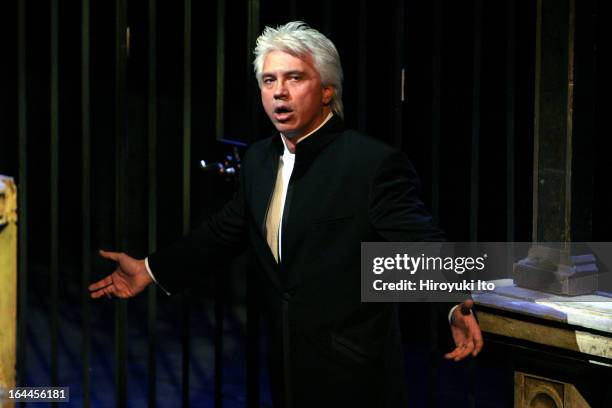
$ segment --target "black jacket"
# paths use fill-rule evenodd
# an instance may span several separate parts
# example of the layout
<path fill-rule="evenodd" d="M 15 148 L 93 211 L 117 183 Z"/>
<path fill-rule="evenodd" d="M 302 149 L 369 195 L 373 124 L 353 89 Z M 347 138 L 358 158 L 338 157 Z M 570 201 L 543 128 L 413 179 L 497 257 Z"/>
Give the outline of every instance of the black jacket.
<path fill-rule="evenodd" d="M 418 195 L 419 185 L 414 169 L 402 153 L 382 143 L 357 132 L 345 129 L 342 120 L 334 117 L 319 130 L 297 145 L 295 165 L 289 184 L 282 223 L 282 263 L 277 265 L 266 241 L 265 215 L 275 183 L 278 161 L 284 147 L 279 135 L 254 143 L 246 153 L 242 164 L 241 183 L 238 193 L 220 212 L 206 221 L 203 226 L 178 243 L 149 257 L 149 264 L 159 283 L 172 292 L 182 289 L 214 259 L 250 245 L 261 268 L 260 276 L 263 303 L 269 319 L 272 393 L 277 405 L 296 407 L 356 406 L 379 407 L 405 406 L 405 389 L 400 334 L 394 304 L 360 302 L 360 243 L 367 241 L 440 241 L 441 233 L 434 227 Z M 192 270 L 190 274 L 177 271 Z"/>

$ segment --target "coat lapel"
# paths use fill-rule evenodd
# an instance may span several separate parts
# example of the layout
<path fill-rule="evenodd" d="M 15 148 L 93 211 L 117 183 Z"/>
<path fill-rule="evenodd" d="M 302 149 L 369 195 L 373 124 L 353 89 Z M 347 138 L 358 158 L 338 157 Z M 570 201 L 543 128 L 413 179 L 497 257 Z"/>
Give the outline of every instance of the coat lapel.
<path fill-rule="evenodd" d="M 265 238 L 266 234 L 265 227 L 265 221 L 269 204 L 275 184 L 278 166 L 279 158 L 282 151 L 277 146 L 280 141 L 280 147 L 282 150 L 282 142 L 279 135 L 270 139 L 270 148 L 266 149 L 266 153 L 259 163 L 254 165 L 256 174 L 255 178 L 254 189 L 252 196 L 252 205 L 254 218 L 257 225 L 258 232 Z"/>
<path fill-rule="evenodd" d="M 259 238 L 255 244 L 258 248 L 256 250 L 259 255 L 262 266 L 272 281 L 281 290 L 282 285 L 276 261 L 267 243 L 265 222 L 268 208 L 275 184 L 280 154 L 282 153 L 282 142 L 279 134 L 270 139 L 268 148 L 257 163 L 253 163 L 254 175 L 253 190 L 251 196 L 251 207 L 256 230 Z"/>

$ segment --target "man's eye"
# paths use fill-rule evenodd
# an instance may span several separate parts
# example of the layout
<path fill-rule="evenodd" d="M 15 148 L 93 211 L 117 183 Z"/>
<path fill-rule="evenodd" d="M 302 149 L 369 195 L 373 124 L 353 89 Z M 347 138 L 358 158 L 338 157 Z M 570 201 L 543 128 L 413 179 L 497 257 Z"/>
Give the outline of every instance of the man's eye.
<path fill-rule="evenodd" d="M 294 81 L 297 81 L 301 79 L 300 76 L 294 75 L 295 76 L 291 76 L 290 79 Z"/>
<path fill-rule="evenodd" d="M 264 84 L 270 84 L 274 82 L 274 79 L 272 78 L 264 78 L 263 81 Z"/>

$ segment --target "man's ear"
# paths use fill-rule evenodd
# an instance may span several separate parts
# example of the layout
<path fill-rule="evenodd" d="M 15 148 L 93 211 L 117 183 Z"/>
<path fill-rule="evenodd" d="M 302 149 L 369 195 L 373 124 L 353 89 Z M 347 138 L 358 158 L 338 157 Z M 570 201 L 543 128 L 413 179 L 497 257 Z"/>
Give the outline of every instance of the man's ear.
<path fill-rule="evenodd" d="M 328 106 L 335 92 L 335 88 L 332 86 L 323 86 L 323 104 Z"/>

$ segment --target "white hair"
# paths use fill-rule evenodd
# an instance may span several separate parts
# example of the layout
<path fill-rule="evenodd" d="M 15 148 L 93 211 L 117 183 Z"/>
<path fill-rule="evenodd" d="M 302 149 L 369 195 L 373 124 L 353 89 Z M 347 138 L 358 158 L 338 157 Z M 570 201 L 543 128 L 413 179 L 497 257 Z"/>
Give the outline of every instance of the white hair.
<path fill-rule="evenodd" d="M 330 107 L 333 113 L 343 119 L 342 87 L 343 73 L 339 55 L 335 46 L 326 36 L 301 21 L 294 21 L 275 28 L 267 26 L 257 40 L 254 52 L 255 58 L 253 62 L 255 74 L 260 87 L 262 86 L 262 72 L 265 58 L 269 52 L 282 51 L 299 58 L 303 58 L 308 55 L 312 56 L 315 67 L 320 75 L 323 86 L 331 86 L 335 89 L 330 103 Z"/>

